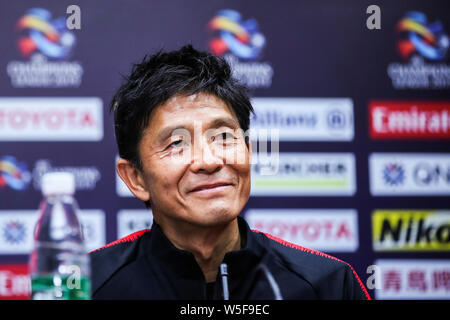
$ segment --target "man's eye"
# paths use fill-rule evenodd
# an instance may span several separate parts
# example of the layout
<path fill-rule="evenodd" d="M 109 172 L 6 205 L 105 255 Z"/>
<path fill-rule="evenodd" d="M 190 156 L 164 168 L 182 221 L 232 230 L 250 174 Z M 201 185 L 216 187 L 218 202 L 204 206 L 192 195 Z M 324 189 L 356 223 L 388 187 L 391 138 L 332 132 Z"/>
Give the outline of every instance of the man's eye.
<path fill-rule="evenodd" d="M 172 142 L 169 146 L 169 147 L 173 147 L 177 148 L 182 147 L 185 143 L 185 141 L 183 140 L 179 140 Z"/>
<path fill-rule="evenodd" d="M 223 132 L 213 137 L 213 141 L 230 141 L 234 139 L 234 135 L 232 133 L 228 132 Z"/>

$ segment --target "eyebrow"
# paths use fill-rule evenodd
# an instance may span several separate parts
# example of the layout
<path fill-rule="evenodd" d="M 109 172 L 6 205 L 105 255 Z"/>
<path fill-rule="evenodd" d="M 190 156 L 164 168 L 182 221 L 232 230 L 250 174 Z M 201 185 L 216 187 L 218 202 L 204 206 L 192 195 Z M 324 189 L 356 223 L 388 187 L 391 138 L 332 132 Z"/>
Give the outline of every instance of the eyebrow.
<path fill-rule="evenodd" d="M 239 123 L 235 119 L 227 117 L 221 117 L 223 118 L 218 118 L 213 120 L 209 123 L 207 124 L 207 128 L 216 128 L 223 127 L 223 126 L 235 129 L 240 127 Z M 166 127 L 159 132 L 157 136 L 157 140 L 159 141 L 163 141 L 170 137 L 175 130 L 180 129 L 186 129 L 186 127 L 182 124 L 178 124 L 180 125 L 175 125 Z"/>
<path fill-rule="evenodd" d="M 218 128 L 223 126 L 233 128 L 239 128 L 240 126 L 238 122 L 235 119 L 226 117 L 227 118 L 219 118 L 212 121 L 209 125 L 210 128 Z"/>

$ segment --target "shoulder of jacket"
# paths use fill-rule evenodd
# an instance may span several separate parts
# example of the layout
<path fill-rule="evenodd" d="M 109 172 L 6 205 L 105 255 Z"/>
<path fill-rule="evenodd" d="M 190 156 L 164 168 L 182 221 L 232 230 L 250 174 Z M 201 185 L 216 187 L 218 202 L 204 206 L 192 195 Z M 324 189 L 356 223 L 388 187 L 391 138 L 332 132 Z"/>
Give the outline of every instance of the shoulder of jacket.
<path fill-rule="evenodd" d="M 136 232 L 107 244 L 99 248 L 94 250 L 89 253 L 91 262 L 91 272 L 92 292 L 93 294 L 120 269 L 131 261 L 136 257 L 139 241 L 145 233 L 149 233 L 152 229 L 145 229 Z"/>
<path fill-rule="evenodd" d="M 115 247 L 113 248 L 118 248 L 120 247 L 116 245 L 123 244 L 130 244 L 141 237 L 144 234 L 152 230 L 150 229 L 144 229 L 130 234 L 124 237 L 109 243 L 101 247 L 96 249 L 89 252 L 91 255 L 102 254 L 101 252 L 104 252 L 105 249 Z"/>
<path fill-rule="evenodd" d="M 306 261 L 310 261 L 312 263 L 325 263 L 338 268 L 344 267 L 349 265 L 347 263 L 333 256 L 327 254 L 320 251 L 304 247 L 287 241 L 267 233 L 262 232 L 257 230 L 252 230 L 252 232 L 262 239 L 271 249 L 280 254 L 288 260 L 294 263 L 298 262 L 304 265 Z"/>
<path fill-rule="evenodd" d="M 348 263 L 340 259 L 317 250 L 310 249 L 284 240 L 275 236 L 255 230 L 251 231 L 264 242 L 266 247 L 271 248 L 273 253 L 280 258 L 280 260 L 288 266 L 290 270 L 309 282 L 315 288 L 323 287 L 325 282 L 327 286 L 332 281 L 339 279 L 344 283 L 347 277 L 352 277 L 354 281 L 361 290 L 366 299 L 371 299 L 365 287 L 353 267 Z"/>

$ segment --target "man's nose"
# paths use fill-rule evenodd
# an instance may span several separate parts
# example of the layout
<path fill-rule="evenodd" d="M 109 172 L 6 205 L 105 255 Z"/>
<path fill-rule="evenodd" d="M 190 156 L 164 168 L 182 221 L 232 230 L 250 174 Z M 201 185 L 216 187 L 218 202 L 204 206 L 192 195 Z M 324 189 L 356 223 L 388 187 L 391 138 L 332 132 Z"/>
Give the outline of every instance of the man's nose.
<path fill-rule="evenodd" d="M 221 168 L 224 164 L 223 159 L 219 156 L 215 155 L 211 147 L 211 145 L 206 137 L 202 137 L 202 138 L 195 141 L 193 151 L 190 167 L 192 171 L 197 173 L 199 172 L 212 173 L 216 171 Z"/>

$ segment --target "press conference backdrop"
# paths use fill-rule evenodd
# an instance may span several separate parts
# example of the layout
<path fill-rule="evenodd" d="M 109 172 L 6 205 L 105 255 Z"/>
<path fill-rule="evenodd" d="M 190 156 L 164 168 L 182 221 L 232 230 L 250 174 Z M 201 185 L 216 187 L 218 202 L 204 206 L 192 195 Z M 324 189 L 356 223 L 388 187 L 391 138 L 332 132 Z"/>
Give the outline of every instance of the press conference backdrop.
<path fill-rule="evenodd" d="M 118 157 L 113 130 L 113 120 L 108 111 L 111 97 L 134 63 L 159 49 L 177 49 L 187 43 L 226 58 L 233 67 L 233 75 L 249 86 L 256 114 L 252 121 L 252 139 L 257 142 L 265 130 L 271 138 L 271 129 L 278 129 L 279 154 L 270 153 L 264 161 L 256 152 L 252 175 L 251 196 L 242 214 L 254 228 L 302 246 L 328 253 L 351 264 L 375 299 L 450 299 L 450 54 L 449 50 L 450 20 L 447 1 L 194 1 L 1 1 L 0 9 L 0 299 L 26 299 L 29 288 L 26 265 L 32 245 L 32 235 L 41 196 L 40 187 L 41 175 L 51 171 L 69 171 L 75 174 L 80 216 L 89 250 L 138 230 L 151 227 L 152 215 L 122 184 L 115 173 L 115 163 Z M 272 170 L 272 176 L 262 173 Z"/>

